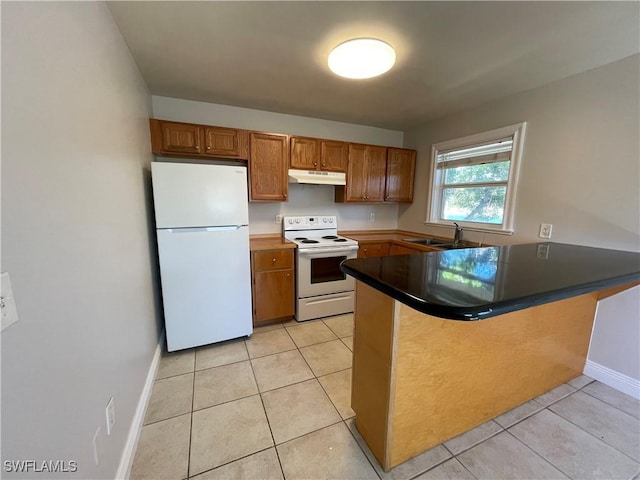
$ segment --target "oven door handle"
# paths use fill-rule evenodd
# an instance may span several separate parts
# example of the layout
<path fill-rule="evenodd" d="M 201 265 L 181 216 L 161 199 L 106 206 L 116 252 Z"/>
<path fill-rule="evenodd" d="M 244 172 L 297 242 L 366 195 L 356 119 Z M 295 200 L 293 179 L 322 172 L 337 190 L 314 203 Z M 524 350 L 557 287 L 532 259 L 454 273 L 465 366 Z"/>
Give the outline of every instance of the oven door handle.
<path fill-rule="evenodd" d="M 298 251 L 300 255 L 323 254 L 329 253 L 333 254 L 337 254 L 354 251 L 358 250 L 358 246 L 348 246 L 350 247 L 332 248 L 323 248 L 303 249 L 299 249 Z"/>

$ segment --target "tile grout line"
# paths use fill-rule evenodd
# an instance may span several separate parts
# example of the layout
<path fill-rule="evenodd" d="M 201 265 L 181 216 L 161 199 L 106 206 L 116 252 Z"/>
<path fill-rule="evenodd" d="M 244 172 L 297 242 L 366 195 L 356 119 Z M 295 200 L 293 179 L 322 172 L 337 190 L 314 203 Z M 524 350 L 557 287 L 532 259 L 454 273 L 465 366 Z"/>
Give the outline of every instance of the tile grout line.
<path fill-rule="evenodd" d="M 243 456 L 208 469 L 198 473 L 193 476 L 187 478 L 187 480 L 191 480 L 197 476 L 207 473 L 222 467 L 247 458 L 253 455 L 264 452 L 272 448 L 276 449 L 275 446 L 271 446 Z"/>
<path fill-rule="evenodd" d="M 367 461 L 371 466 L 373 468 L 374 472 L 379 479 L 382 480 L 382 478 L 373 462 L 375 461 L 377 465 L 377 459 L 376 461 L 372 451 L 371 455 L 375 460 L 371 460 L 367 454 L 364 448 L 357 439 L 355 435 L 347 425 L 347 420 L 343 420 L 342 423 L 344 423 L 351 436 L 364 456 Z M 354 422 L 354 428 L 358 429 L 355 426 L 355 419 Z M 366 444 L 363 437 L 362 441 Z M 383 466 L 380 466 L 381 471 Z M 355 418 L 354 416 L 350 418 Z"/>
<path fill-rule="evenodd" d="M 634 418 L 635 420 L 640 421 L 640 417 L 634 417 L 636 416 L 630 414 L 601 398 L 597 396 L 586 391 L 582 392 L 610 406 L 615 409 L 627 414 Z M 626 396 L 628 396 L 628 395 L 625 394 L 616 390 L 616 392 Z M 636 400 L 635 398 L 629 396 L 631 399 Z"/>
<path fill-rule="evenodd" d="M 195 374 L 196 360 L 197 350 L 194 349 L 193 358 L 193 371 L 192 396 L 190 417 L 189 440 L 188 452 L 187 465 L 187 478 L 189 478 L 191 473 L 191 450 L 192 446 L 193 424 L 193 410 L 195 398 Z"/>
<path fill-rule="evenodd" d="M 487 440 L 507 430 L 492 419 L 491 419 L 467 431 L 460 434 L 459 436 L 464 435 L 470 431 L 483 425 L 486 423 L 492 422 L 496 424 L 500 429 L 499 431 L 492 433 L 488 436 L 477 442 L 465 448 L 459 452 L 455 454 L 453 452 L 450 448 L 445 445 L 445 442 L 440 443 L 439 445 L 441 445 L 454 457 L 461 454 L 466 452 Z M 447 442 L 458 436 L 446 441 Z"/>
<path fill-rule="evenodd" d="M 343 339 L 348 337 L 340 337 L 324 322 L 320 320 L 337 338 L 300 347 L 296 344 L 287 328 L 283 326 L 274 330 L 284 329 L 295 346 L 295 348 L 253 358 L 250 358 L 247 343 L 248 339 L 244 340 L 244 349 L 248 358 L 244 360 L 206 368 L 200 370 L 196 370 L 197 351 L 202 347 L 193 348 L 193 370 L 186 372 L 155 379 L 154 386 L 159 381 L 185 375 L 192 375 L 192 390 L 191 411 L 176 415 L 144 425 L 145 426 L 151 425 L 182 416 L 186 414 L 190 414 L 189 442 L 188 450 L 187 467 L 187 478 L 190 478 L 191 473 L 190 456 L 191 452 L 194 420 L 194 414 L 195 412 L 254 396 L 259 394 L 261 403 L 271 436 L 273 444 L 266 448 L 241 457 L 207 470 L 198 473 L 198 475 L 221 467 L 267 450 L 274 447 L 281 473 L 284 478 L 284 472 L 281 459 L 277 447 L 338 424 L 343 423 L 350 433 L 351 437 L 355 440 L 368 462 L 373 467 L 375 472 L 378 477 L 383 478 L 366 453 L 363 446 L 356 440 L 355 435 L 347 425 L 348 421 L 353 419 L 353 417 L 344 419 L 322 383 L 318 379 L 330 375 L 348 370 L 353 366 L 318 376 L 311 367 L 306 358 L 301 352 L 301 348 L 333 342 L 337 339 L 344 345 Z M 261 392 L 259 388 L 256 394 L 249 395 L 217 404 L 205 407 L 195 410 L 195 387 L 196 373 L 244 362 L 249 361 L 250 366 L 254 381 L 257 387 L 256 375 L 252 361 L 292 351 L 297 351 L 312 374 L 312 377 L 304 380 Z M 320 385 L 322 390 L 339 416 L 339 421 L 316 429 L 297 436 L 277 444 L 273 435 L 263 398 L 263 394 L 267 393 L 312 380 L 315 379 Z M 566 475 L 564 471 L 539 453 L 530 446 L 510 432 L 509 429 L 519 424 L 545 410 L 561 418 L 581 431 L 586 433 L 591 437 L 600 441 L 615 451 L 637 464 L 637 460 L 629 456 L 614 446 L 604 441 L 597 436 L 584 429 L 559 413 L 554 412 L 551 407 L 574 394 L 577 392 L 582 391 L 590 397 L 601 402 L 605 405 L 618 411 L 628 416 L 635 421 L 639 420 L 631 414 L 604 400 L 584 390 L 587 386 L 594 384 L 595 380 L 593 380 L 579 388 L 577 388 L 567 382 L 564 385 L 571 387 L 572 391 L 562 396 L 543 406 L 538 404 L 540 409 L 530 413 L 507 427 L 504 427 L 493 419 L 488 420 L 498 425 L 499 430 L 480 441 L 454 455 L 443 443 L 439 444 L 452 456 L 411 477 L 414 478 L 437 468 L 448 461 L 454 459 L 461 464 L 464 469 L 474 478 L 476 478 L 469 470 L 459 457 L 474 448 L 503 432 L 507 432 L 510 438 L 522 445 L 546 463 Z M 349 349 L 351 352 L 351 357 L 353 360 L 353 350 Z M 535 398 L 531 400 L 538 403 Z"/>
<path fill-rule="evenodd" d="M 308 362 L 306 358 L 300 350 L 301 347 L 297 347 L 298 352 L 303 359 L 307 365 L 309 369 L 329 400 L 334 409 L 340 418 L 344 421 L 340 412 L 321 382 L 320 383 L 319 378 L 316 373 Z M 311 344 L 314 345 L 318 345 L 324 343 L 329 343 L 327 342 L 321 342 L 317 344 Z M 353 357 L 352 355 L 351 366 L 348 368 L 352 368 L 353 362 Z M 337 373 L 338 371 L 325 374 L 329 375 L 333 373 Z M 331 330 L 323 321 L 322 322 L 325 326 Z M 348 369 L 338 370 L 343 371 Z M 295 345 L 295 340 L 291 339 L 293 340 Z"/>
<path fill-rule="evenodd" d="M 277 458 L 280 471 L 284 479 L 284 472 L 282 464 L 276 443 L 272 428 L 271 427 L 268 415 L 264 404 L 264 400 L 260 391 L 257 381 L 254 368 L 252 363 L 253 362 L 249 361 L 250 366 L 255 383 L 256 381 L 256 386 L 259 392 L 258 394 L 259 396 L 263 411 L 272 440 L 273 443 L 271 448 L 273 448 L 275 452 Z M 256 453 L 255 451 L 252 455 Z M 246 348 L 246 341 L 245 346 Z"/>
<path fill-rule="evenodd" d="M 296 346 L 299 353 L 305 363 L 308 367 L 312 374 L 314 378 L 320 386 L 329 400 L 330 403 L 338 415 L 339 418 L 342 419 L 342 416 L 339 411 L 337 407 L 334 403 L 322 384 L 319 380 L 319 378 L 309 363 L 306 358 L 300 350 L 301 346 L 299 348 L 291 336 L 293 342 Z M 324 343 L 329 343 L 327 342 L 321 342 L 317 344 Z M 324 322 L 322 322 L 325 326 Z"/>
<path fill-rule="evenodd" d="M 631 457 L 627 454 L 618 449 L 616 446 L 610 444 L 603 439 L 588 431 L 568 418 L 559 413 L 549 409 L 549 412 L 560 417 L 561 418 L 577 428 L 595 439 L 603 443 L 624 456 L 625 456 L 634 462 L 640 465 L 640 460 Z M 621 413 L 625 414 L 632 418 L 635 420 L 638 420 L 634 417 L 630 415 L 625 412 L 621 411 Z"/>
<path fill-rule="evenodd" d="M 573 478 L 569 474 L 562 469 L 546 458 L 531 446 L 526 443 L 522 440 L 521 440 L 509 431 L 505 430 L 507 434 L 511 436 L 511 438 L 515 440 L 524 446 L 544 461 L 556 469 L 568 478 Z"/>

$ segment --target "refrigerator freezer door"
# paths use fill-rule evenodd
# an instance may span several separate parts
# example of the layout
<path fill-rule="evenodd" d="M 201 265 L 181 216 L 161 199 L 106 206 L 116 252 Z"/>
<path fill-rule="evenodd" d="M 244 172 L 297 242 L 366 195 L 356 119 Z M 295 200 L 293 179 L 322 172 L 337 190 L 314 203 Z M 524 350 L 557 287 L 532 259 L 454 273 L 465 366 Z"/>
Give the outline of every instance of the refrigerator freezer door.
<path fill-rule="evenodd" d="M 165 321 L 168 351 L 173 351 L 213 343 L 252 334 L 252 313 L 248 226 L 235 229 L 166 229 L 157 231 Z"/>
<path fill-rule="evenodd" d="M 245 167 L 237 166 L 177 163 L 153 162 L 151 167 L 156 220 L 156 229 L 166 228 L 195 227 L 229 225 L 248 225 L 247 171 Z"/>

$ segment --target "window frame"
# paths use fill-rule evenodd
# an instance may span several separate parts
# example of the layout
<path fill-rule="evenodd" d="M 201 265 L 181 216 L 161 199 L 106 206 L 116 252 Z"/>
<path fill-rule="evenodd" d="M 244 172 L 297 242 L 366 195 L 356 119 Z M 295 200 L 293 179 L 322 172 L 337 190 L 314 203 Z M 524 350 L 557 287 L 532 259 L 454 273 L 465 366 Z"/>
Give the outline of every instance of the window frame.
<path fill-rule="evenodd" d="M 431 164 L 429 184 L 429 190 L 427 198 L 427 214 L 425 220 L 425 225 L 440 226 L 453 226 L 453 220 L 445 220 L 441 218 L 441 209 L 444 187 L 444 169 L 438 169 L 437 157 L 443 152 L 485 145 L 509 138 L 513 139 L 510 162 L 509 175 L 506 185 L 506 190 L 503 220 L 502 224 L 493 224 L 460 220 L 456 222 L 462 227 L 467 230 L 509 235 L 514 233 L 515 210 L 518 182 L 527 122 L 523 122 L 480 133 L 433 144 L 431 150 Z"/>

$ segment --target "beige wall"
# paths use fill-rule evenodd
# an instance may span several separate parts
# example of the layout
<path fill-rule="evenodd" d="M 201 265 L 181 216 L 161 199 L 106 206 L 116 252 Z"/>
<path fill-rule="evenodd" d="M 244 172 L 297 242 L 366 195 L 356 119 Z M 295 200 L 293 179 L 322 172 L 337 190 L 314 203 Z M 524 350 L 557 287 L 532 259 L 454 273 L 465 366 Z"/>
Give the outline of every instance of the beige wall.
<path fill-rule="evenodd" d="M 589 355 L 589 359 L 597 364 L 606 366 L 611 369 L 633 379 L 640 379 L 640 355 L 637 354 L 640 343 L 640 322 L 637 314 L 640 303 L 640 287 L 635 287 L 619 294 L 605 299 L 599 302 Z M 635 361 L 629 357 L 629 352 L 636 352 Z"/>
<path fill-rule="evenodd" d="M 2 332 L 2 460 L 77 460 L 76 478 L 114 478 L 131 423 L 158 341 L 159 325 L 153 285 L 154 249 L 149 227 L 147 176 L 144 171 L 151 159 L 148 128 L 150 95 L 104 2 L 2 2 L 2 271 L 10 272 L 20 321 Z M 115 400 L 116 425 L 111 435 L 106 437 L 105 406 L 112 395 Z M 98 438 L 100 464 L 93 463 L 92 438 L 99 425 L 104 433 Z M 56 478 L 53 474 L 31 473 L 20 478 Z M 3 479 L 15 476 L 3 472 Z"/>
<path fill-rule="evenodd" d="M 540 222 L 553 224 L 553 241 L 640 251 L 640 150 L 639 131 L 640 77 L 639 56 L 635 55 L 611 64 L 540 88 L 516 95 L 430 123 L 405 133 L 405 146 L 418 149 L 415 202 L 409 207 L 400 207 L 399 227 L 434 233 L 450 234 L 453 230 L 428 228 L 423 225 L 426 214 L 426 206 L 431 144 L 526 121 L 527 130 L 521 168 L 515 216 L 515 233 L 512 237 L 487 234 L 483 237 L 486 243 L 519 243 L 536 241 Z M 482 240 L 482 234 L 469 232 L 465 238 Z"/>
<path fill-rule="evenodd" d="M 434 233 L 452 234 L 452 230 L 424 226 L 431 144 L 504 126 L 527 121 L 527 130 L 521 167 L 515 219 L 515 233 L 512 237 L 470 232 L 465 233 L 464 238 L 496 244 L 536 242 L 540 222 L 553 224 L 553 241 L 640 252 L 640 56 L 636 55 L 540 88 L 516 95 L 430 123 L 405 133 L 405 146 L 418 149 L 418 158 L 415 201 L 410 207 L 400 207 L 399 228 Z M 616 296 L 607 300 L 607 305 L 598 311 L 589 356 L 591 361 L 639 381 L 640 344 L 628 341 L 639 336 L 640 313 L 638 304 L 627 299 L 637 297 L 637 290 L 634 296 Z"/>
<path fill-rule="evenodd" d="M 153 96 L 153 113 L 156 118 L 290 134 L 390 146 L 403 146 L 403 132 L 352 124 L 222 105 L 163 97 Z M 263 203 L 251 203 L 249 209 L 251 234 L 280 233 L 281 226 L 275 223 L 275 215 L 337 215 L 340 229 L 344 230 L 367 229 L 396 229 L 397 223 L 398 205 L 353 205 L 335 204 L 334 199 L 334 187 L 313 185 L 289 185 L 289 202 Z M 375 221 L 370 222 L 370 213 L 374 213 Z"/>

